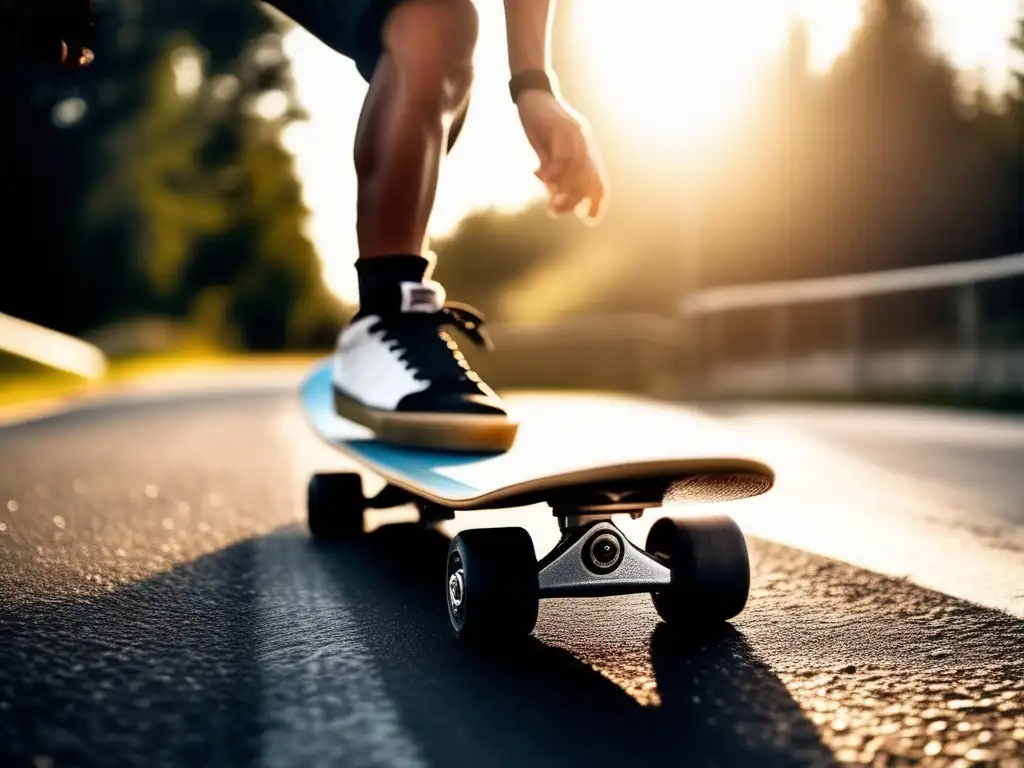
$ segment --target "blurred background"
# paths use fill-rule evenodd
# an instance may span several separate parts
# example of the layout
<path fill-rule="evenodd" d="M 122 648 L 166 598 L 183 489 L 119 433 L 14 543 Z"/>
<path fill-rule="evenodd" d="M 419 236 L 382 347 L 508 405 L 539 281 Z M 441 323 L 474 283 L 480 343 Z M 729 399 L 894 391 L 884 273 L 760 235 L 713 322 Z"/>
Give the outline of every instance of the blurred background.
<path fill-rule="evenodd" d="M 553 53 L 564 95 L 592 124 L 611 177 L 611 208 L 597 229 L 547 215 L 533 157 L 508 98 L 502 3 L 481 1 L 476 91 L 464 134 L 443 170 L 432 236 L 448 295 L 483 310 L 498 349 L 466 356 L 495 386 L 609 389 L 673 398 L 757 397 L 902 399 L 1020 407 L 1024 399 L 1024 234 L 1024 4 L 1010 0 L 725 0 L 686 3 L 560 0 Z M 98 0 L 97 61 L 83 72 L 59 73 L 17 58 L 0 68 L 3 98 L 0 313 L 1 387 L 42 375 L 12 318 L 89 341 L 117 367 L 148 360 L 321 354 L 355 306 L 355 196 L 352 141 L 365 86 L 352 65 L 268 7 L 251 0 Z"/>

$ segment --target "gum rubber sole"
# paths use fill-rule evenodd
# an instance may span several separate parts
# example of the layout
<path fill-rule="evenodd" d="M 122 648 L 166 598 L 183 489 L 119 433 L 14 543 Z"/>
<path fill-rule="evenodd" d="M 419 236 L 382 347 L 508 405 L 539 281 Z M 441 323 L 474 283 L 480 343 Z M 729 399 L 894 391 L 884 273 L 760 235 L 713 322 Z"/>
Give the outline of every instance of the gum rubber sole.
<path fill-rule="evenodd" d="M 505 416 L 470 414 L 384 411 L 370 408 L 334 388 L 334 403 L 337 413 L 343 417 L 371 429 L 380 440 L 397 445 L 449 451 L 472 452 L 501 452 L 509 450 L 514 443 L 518 430 L 518 423 Z"/>

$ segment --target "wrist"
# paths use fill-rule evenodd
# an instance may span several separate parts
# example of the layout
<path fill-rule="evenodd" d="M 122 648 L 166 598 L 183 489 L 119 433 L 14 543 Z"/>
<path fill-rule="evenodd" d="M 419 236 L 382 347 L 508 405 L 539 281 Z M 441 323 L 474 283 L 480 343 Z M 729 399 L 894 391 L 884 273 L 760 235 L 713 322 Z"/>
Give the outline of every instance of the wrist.
<path fill-rule="evenodd" d="M 513 72 L 509 80 L 509 89 L 511 100 L 517 105 L 524 94 L 535 92 L 545 93 L 557 98 L 558 86 L 557 78 L 553 72 L 547 69 L 537 68 L 526 68 Z"/>

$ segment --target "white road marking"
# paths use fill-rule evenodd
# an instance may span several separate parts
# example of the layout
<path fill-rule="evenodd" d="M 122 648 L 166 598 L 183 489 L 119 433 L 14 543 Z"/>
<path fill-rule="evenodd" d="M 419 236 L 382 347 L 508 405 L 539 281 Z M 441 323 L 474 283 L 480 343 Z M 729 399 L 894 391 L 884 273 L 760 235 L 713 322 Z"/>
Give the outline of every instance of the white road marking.
<path fill-rule="evenodd" d="M 263 690 L 264 745 L 262 765 L 275 768 L 282 766 L 387 766 L 397 768 L 418 768 L 425 765 L 416 744 L 402 726 L 398 710 L 388 695 L 374 656 L 369 649 L 352 608 L 346 604 L 340 586 L 314 560 L 305 556 L 305 542 L 282 541 L 272 536 L 258 543 L 256 571 L 264 577 L 257 583 L 259 658 Z M 278 434 L 294 458 L 291 466 L 297 511 L 304 510 L 304 490 L 310 470 L 316 466 L 324 451 L 294 412 L 284 411 L 276 417 Z"/>

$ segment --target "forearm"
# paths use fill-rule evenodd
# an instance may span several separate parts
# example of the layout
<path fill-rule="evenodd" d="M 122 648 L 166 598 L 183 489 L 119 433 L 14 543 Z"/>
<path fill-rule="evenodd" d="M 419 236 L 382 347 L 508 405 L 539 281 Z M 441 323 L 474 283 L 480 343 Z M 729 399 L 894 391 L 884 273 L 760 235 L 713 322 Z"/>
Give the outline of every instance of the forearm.
<path fill-rule="evenodd" d="M 550 70 L 550 49 L 551 29 L 555 0 L 504 0 L 509 66 L 512 74 L 531 69 Z"/>

